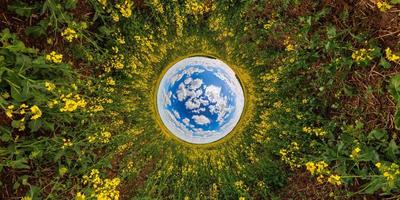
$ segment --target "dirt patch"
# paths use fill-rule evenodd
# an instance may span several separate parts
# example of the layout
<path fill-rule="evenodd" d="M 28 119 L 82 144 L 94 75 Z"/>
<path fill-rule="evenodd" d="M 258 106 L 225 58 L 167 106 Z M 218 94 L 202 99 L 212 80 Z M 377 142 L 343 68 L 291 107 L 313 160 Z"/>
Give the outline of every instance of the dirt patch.
<path fill-rule="evenodd" d="M 119 189 L 119 190 L 121 194 L 120 196 L 121 200 L 127 200 L 131 198 L 132 196 L 136 196 L 138 193 L 140 189 L 144 187 L 149 174 L 153 171 L 157 163 L 157 159 L 153 159 L 146 163 L 146 164 L 134 179 L 130 180 L 128 180 L 124 183 L 123 183 Z"/>

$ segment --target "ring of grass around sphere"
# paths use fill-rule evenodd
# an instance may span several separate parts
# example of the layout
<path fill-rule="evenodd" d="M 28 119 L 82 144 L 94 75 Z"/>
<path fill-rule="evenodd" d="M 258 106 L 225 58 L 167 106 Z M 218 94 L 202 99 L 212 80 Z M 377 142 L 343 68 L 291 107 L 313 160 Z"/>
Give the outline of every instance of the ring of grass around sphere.
<path fill-rule="evenodd" d="M 217 55 L 209 52 L 205 53 L 199 52 L 177 57 L 167 65 L 162 71 L 153 86 L 152 108 L 154 118 L 165 137 L 185 146 L 192 147 L 207 148 L 214 147 L 217 145 L 224 144 L 229 141 L 234 137 L 240 137 L 240 134 L 244 131 L 244 127 L 249 124 L 248 123 L 251 119 L 254 112 L 254 92 L 253 84 L 249 75 L 246 70 L 239 65 L 235 65 L 228 62 Z M 198 56 L 212 58 L 217 59 L 221 61 L 227 65 L 234 71 L 235 75 L 238 80 L 243 91 L 244 99 L 244 106 L 238 122 L 230 132 L 223 137 L 215 141 L 209 143 L 197 144 L 188 142 L 181 139 L 172 133 L 165 125 L 160 116 L 157 106 L 157 97 L 158 89 L 160 85 L 161 81 L 165 74 L 173 65 L 186 58 L 195 57 Z"/>

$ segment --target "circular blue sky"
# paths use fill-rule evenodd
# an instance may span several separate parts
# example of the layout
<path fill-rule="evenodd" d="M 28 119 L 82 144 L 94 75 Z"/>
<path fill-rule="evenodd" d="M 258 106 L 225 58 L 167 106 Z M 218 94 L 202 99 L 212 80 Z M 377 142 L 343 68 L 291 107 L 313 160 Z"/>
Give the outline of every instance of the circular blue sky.
<path fill-rule="evenodd" d="M 243 90 L 233 70 L 223 62 L 217 59 L 197 56 L 184 59 L 173 65 L 164 75 L 160 83 L 157 94 L 157 106 L 161 119 L 170 132 L 180 139 L 190 143 L 199 144 L 204 144 L 214 142 L 224 137 L 231 132 L 238 122 L 244 107 L 244 97 Z"/>

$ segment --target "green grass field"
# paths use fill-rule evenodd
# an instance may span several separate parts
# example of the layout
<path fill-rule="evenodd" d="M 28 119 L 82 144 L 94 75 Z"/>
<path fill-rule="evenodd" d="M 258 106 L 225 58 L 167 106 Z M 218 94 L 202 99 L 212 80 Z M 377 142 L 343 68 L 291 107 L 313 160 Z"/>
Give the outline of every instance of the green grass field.
<path fill-rule="evenodd" d="M 394 0 L 184 0 L 0 0 L 0 199 L 74 199 L 78 200 L 93 199 L 238 199 L 400 199 L 400 52 L 400 0 Z M 240 121 L 231 134 L 221 140 L 210 144 L 196 145 L 180 141 L 164 127 L 156 108 L 156 94 L 160 80 L 168 68 L 178 61 L 191 55 L 206 55 L 221 59 L 234 69 L 245 91 L 245 108 Z"/>

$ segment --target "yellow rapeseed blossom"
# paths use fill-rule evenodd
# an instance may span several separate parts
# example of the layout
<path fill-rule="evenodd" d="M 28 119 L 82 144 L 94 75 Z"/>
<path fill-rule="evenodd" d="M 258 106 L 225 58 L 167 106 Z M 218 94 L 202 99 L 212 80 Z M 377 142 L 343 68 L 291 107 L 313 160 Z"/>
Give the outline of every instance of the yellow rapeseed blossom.
<path fill-rule="evenodd" d="M 125 0 L 123 4 L 118 4 L 115 6 L 120 12 L 123 17 L 129 18 L 132 14 L 132 10 L 133 2 L 130 0 Z"/>
<path fill-rule="evenodd" d="M 54 51 L 50 52 L 52 53 L 46 55 L 46 60 L 50 62 L 52 62 L 58 64 L 62 62 L 63 56 L 62 54 L 58 54 Z"/>
<path fill-rule="evenodd" d="M 265 30 L 268 30 L 274 25 L 275 21 L 276 20 L 272 20 L 272 19 L 267 22 L 269 23 L 264 24 L 263 27 Z"/>
<path fill-rule="evenodd" d="M 104 9 L 107 5 L 107 0 L 98 0 L 98 1 L 103 7 Z"/>
<path fill-rule="evenodd" d="M 328 171 L 325 169 L 329 166 L 328 165 L 325 161 L 318 161 L 320 162 L 316 163 L 317 171 L 318 174 L 322 174 Z"/>
<path fill-rule="evenodd" d="M 291 43 L 290 38 L 290 37 L 286 38 L 284 41 L 284 45 L 286 46 L 285 50 L 289 52 L 290 51 L 296 50 L 295 49 L 296 46 Z"/>
<path fill-rule="evenodd" d="M 386 55 L 386 58 L 390 61 L 394 62 L 398 62 L 400 60 L 400 56 L 391 52 L 393 51 L 389 48 L 388 47 L 385 51 Z"/>
<path fill-rule="evenodd" d="M 13 116 L 13 110 L 15 106 L 13 105 L 9 105 L 6 110 L 5 113 L 8 118 L 12 118 Z"/>
<path fill-rule="evenodd" d="M 328 178 L 328 182 L 332 184 L 333 185 L 340 186 L 342 184 L 341 179 L 342 178 L 338 175 L 332 175 Z"/>
<path fill-rule="evenodd" d="M 115 200 L 119 199 L 119 192 L 117 188 L 120 182 L 120 178 L 108 179 L 101 179 L 99 175 L 99 171 L 97 169 L 93 169 L 89 175 L 89 176 L 85 175 L 84 177 L 83 175 L 83 183 L 92 187 L 93 187 L 94 191 L 93 195 L 97 197 L 98 200 Z"/>
<path fill-rule="evenodd" d="M 111 137 L 111 133 L 107 131 L 103 132 L 101 134 L 101 141 L 104 143 L 108 143 L 109 142 Z"/>
<path fill-rule="evenodd" d="M 31 200 L 33 199 L 29 196 L 25 196 L 20 199 L 22 200 Z"/>
<path fill-rule="evenodd" d="M 314 163 L 312 162 L 307 162 L 306 165 L 307 170 L 313 175 L 315 173 L 316 167 Z"/>
<path fill-rule="evenodd" d="M 78 107 L 77 101 L 76 103 L 74 100 L 68 99 L 65 102 L 65 106 L 59 110 L 62 112 L 66 112 L 65 111 L 71 112 L 77 109 Z"/>
<path fill-rule="evenodd" d="M 379 169 L 382 167 L 382 164 L 379 162 L 374 165 Z"/>
<path fill-rule="evenodd" d="M 24 104 L 21 104 L 19 109 L 19 113 L 22 115 L 26 113 L 26 110 L 25 109 L 29 107 L 27 105 L 23 103 Z"/>
<path fill-rule="evenodd" d="M 35 105 L 31 107 L 30 110 L 32 115 L 31 118 L 33 120 L 35 120 L 41 117 L 42 115 L 42 113 L 38 106 Z"/>
<path fill-rule="evenodd" d="M 78 192 L 75 197 L 75 200 L 85 200 L 86 198 L 84 194 L 80 192 Z"/>
<path fill-rule="evenodd" d="M 114 22 L 119 22 L 120 19 L 118 13 L 114 12 L 112 12 L 111 16 Z"/>
<path fill-rule="evenodd" d="M 212 7 L 205 4 L 206 3 L 201 3 L 197 1 L 193 0 L 186 0 L 186 2 L 185 7 L 188 13 L 189 14 L 198 15 L 202 15 L 211 11 Z"/>
<path fill-rule="evenodd" d="M 380 2 L 382 1 L 376 3 L 376 4 L 378 8 L 381 12 L 385 12 L 393 7 L 391 6 L 393 5 L 388 4 L 386 1 Z"/>
<path fill-rule="evenodd" d="M 50 91 L 54 90 L 56 86 L 54 85 L 56 84 L 47 81 L 46 80 L 45 85 L 46 90 Z"/>
<path fill-rule="evenodd" d="M 75 30 L 68 27 L 68 28 L 65 29 L 61 34 L 62 38 L 63 36 L 65 40 L 69 42 L 71 42 L 75 39 L 78 38 L 78 35 L 76 31 Z"/>
<path fill-rule="evenodd" d="M 73 144 L 70 139 L 67 139 L 63 138 L 63 144 L 61 148 L 63 149 L 69 147 L 73 146 Z"/>
<path fill-rule="evenodd" d="M 108 77 L 106 81 L 106 84 L 112 86 L 116 85 L 115 84 L 115 82 L 112 77 Z"/>
<path fill-rule="evenodd" d="M 356 147 L 356 148 L 352 150 L 352 152 L 350 156 L 350 158 L 355 159 L 359 156 L 359 154 L 361 151 L 362 150 L 358 147 Z"/>
<path fill-rule="evenodd" d="M 351 57 L 352 57 L 353 60 L 359 63 L 360 62 L 368 61 L 372 60 L 372 56 L 370 54 L 375 50 L 371 48 L 369 49 L 362 48 L 362 49 L 357 50 L 353 52 Z"/>

